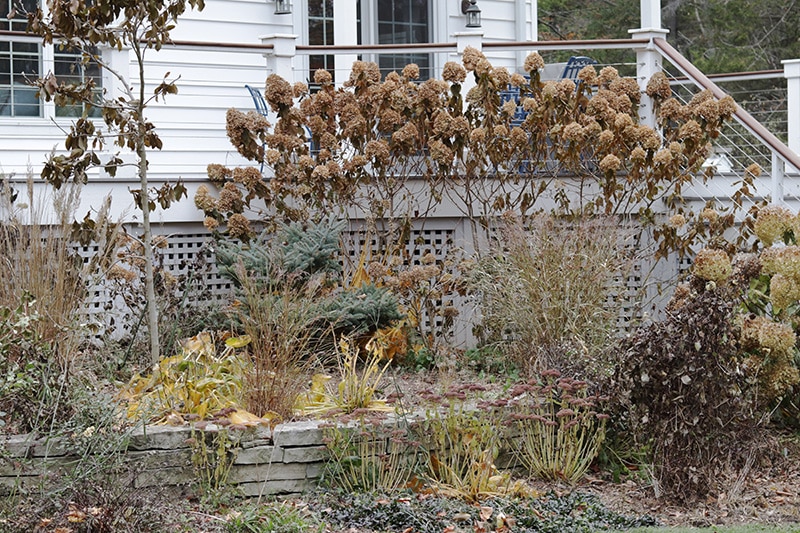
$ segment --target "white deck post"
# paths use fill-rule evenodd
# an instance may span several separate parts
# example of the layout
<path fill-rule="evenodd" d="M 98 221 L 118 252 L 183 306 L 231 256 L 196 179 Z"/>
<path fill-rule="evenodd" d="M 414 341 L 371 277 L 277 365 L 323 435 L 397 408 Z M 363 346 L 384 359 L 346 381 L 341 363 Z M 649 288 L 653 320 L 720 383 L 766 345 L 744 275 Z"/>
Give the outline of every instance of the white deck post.
<path fill-rule="evenodd" d="M 296 54 L 296 43 L 297 35 L 283 34 L 272 34 L 260 38 L 263 44 L 272 44 L 273 48 L 271 52 L 266 53 L 268 72 L 279 75 L 290 83 L 295 83 L 294 74 L 293 61 Z"/>
<path fill-rule="evenodd" d="M 784 76 L 787 80 L 787 91 L 788 147 L 796 154 L 800 154 L 800 59 L 793 59 L 781 61 L 784 67 Z M 790 165 L 787 165 L 787 172 L 794 173 L 800 172 L 800 169 L 797 169 Z"/>
<path fill-rule="evenodd" d="M 655 128 L 656 124 L 656 119 L 651 98 L 645 93 L 648 82 L 655 73 L 662 71 L 662 56 L 653 48 L 652 43 L 642 48 L 636 48 L 637 60 L 637 81 L 640 87 L 641 97 L 639 116 L 640 123 Z M 633 39 L 643 39 L 665 38 L 669 30 L 661 28 L 661 11 L 660 0 L 641 0 L 640 4 L 641 12 L 641 28 L 628 31 Z"/>
<path fill-rule="evenodd" d="M 357 4 L 356 0 L 337 0 L 336 3 L 333 16 L 334 20 L 334 45 L 357 45 Z M 336 86 L 342 86 L 344 82 L 349 79 L 352 69 L 352 65 L 358 58 L 357 54 L 337 54 L 334 59 L 335 63 L 335 72 L 334 79 Z"/>

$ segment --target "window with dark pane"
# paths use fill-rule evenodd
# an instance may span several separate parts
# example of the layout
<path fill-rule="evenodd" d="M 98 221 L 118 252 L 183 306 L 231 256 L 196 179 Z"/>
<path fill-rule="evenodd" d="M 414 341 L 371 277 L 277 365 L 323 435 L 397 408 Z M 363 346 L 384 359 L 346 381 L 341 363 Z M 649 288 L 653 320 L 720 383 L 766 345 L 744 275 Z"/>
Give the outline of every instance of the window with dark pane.
<path fill-rule="evenodd" d="M 86 55 L 57 44 L 54 51 L 54 67 L 53 71 L 59 83 L 79 85 L 84 85 L 90 82 L 94 84 L 92 101 L 99 103 L 102 95 L 102 83 L 100 66 L 93 60 L 91 55 Z M 100 116 L 100 108 L 86 103 L 75 103 L 56 107 L 56 116 L 63 117 L 78 117 L 83 116 L 85 110 L 88 116 Z"/>
<path fill-rule="evenodd" d="M 41 49 L 39 43 L 25 42 L 9 37 L 0 42 L 0 116 L 41 116 L 41 107 L 36 88 L 31 86 L 31 82 L 41 76 Z M 24 32 L 27 25 L 27 20 L 22 12 L 16 9 L 17 4 L 16 0 L 0 0 L 0 30 Z M 22 0 L 23 10 L 34 10 L 37 6 L 37 0 Z"/>
<path fill-rule="evenodd" d="M 378 43 L 383 44 L 400 44 L 423 43 L 429 42 L 429 0 L 377 0 Z M 382 54 L 377 58 L 381 71 L 384 76 L 392 71 L 401 71 L 408 63 L 416 63 L 420 69 L 420 78 L 425 79 L 430 77 L 431 61 L 430 54 L 424 53 L 407 53 L 403 54 Z"/>
<path fill-rule="evenodd" d="M 308 43 L 311 45 L 334 45 L 333 26 L 333 0 L 308 0 Z M 309 56 L 309 79 L 312 91 L 317 89 L 313 83 L 314 72 L 319 69 L 327 70 L 335 77 L 335 68 L 334 55 L 316 54 Z"/>

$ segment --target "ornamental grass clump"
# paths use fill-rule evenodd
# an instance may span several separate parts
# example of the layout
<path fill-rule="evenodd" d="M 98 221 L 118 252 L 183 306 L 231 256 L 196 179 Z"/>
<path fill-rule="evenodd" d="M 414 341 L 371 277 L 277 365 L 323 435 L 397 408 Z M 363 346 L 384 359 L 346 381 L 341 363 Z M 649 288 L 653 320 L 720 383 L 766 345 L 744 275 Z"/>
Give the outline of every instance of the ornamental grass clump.
<path fill-rule="evenodd" d="M 624 232 L 614 220 L 607 218 L 586 219 L 570 222 L 543 215 L 531 219 L 527 225 L 513 215 L 504 218 L 496 251 L 478 262 L 470 277 L 471 288 L 479 298 L 478 308 L 482 316 L 482 326 L 488 342 L 499 346 L 516 367 L 530 375 L 543 368 L 562 368 L 566 364 L 578 364 L 583 372 L 598 376 L 609 372 L 603 353 L 615 333 L 617 317 L 621 304 L 620 288 L 613 280 L 623 278 L 631 261 L 624 249 Z"/>
<path fill-rule="evenodd" d="M 514 440 L 517 457 L 530 474 L 543 479 L 565 481 L 574 484 L 580 480 L 598 454 L 605 436 L 605 425 L 609 415 L 597 411 L 601 398 L 588 393 L 586 382 L 564 377 L 556 370 L 541 371 L 541 381 L 517 386 L 508 393 L 515 399 L 511 403 L 511 420 L 519 435 Z"/>

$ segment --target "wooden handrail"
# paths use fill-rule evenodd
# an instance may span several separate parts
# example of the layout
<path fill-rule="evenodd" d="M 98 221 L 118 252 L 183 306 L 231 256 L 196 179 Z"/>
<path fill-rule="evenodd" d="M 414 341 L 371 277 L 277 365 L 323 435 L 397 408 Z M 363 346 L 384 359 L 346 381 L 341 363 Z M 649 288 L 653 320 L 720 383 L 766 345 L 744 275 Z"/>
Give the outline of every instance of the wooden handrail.
<path fill-rule="evenodd" d="M 742 108 L 737 106 L 733 117 L 752 134 L 765 144 L 785 162 L 800 170 L 800 157 Z M 716 98 L 720 99 L 727 95 L 724 91 L 699 70 L 663 38 L 654 38 L 653 43 L 660 53 L 693 82 L 702 88 L 710 91 Z"/>

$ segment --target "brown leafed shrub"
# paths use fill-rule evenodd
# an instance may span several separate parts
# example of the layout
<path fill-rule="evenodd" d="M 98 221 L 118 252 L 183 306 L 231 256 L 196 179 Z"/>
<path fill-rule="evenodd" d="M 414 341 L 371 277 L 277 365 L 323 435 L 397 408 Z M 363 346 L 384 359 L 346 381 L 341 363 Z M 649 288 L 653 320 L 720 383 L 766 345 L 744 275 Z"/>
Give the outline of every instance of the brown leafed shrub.
<path fill-rule="evenodd" d="M 739 303 L 753 271 L 745 269 L 734 269 L 733 277 L 721 285 L 695 277 L 676 293 L 664 320 L 652 324 L 623 341 L 621 358 L 615 377 L 625 410 L 626 430 L 631 431 L 637 443 L 650 449 L 654 460 L 656 485 L 666 496 L 681 500 L 700 498 L 715 489 L 719 474 L 731 467 L 740 468 L 757 440 L 763 412 L 756 400 L 756 383 L 741 364 L 739 337 L 735 326 Z"/>

